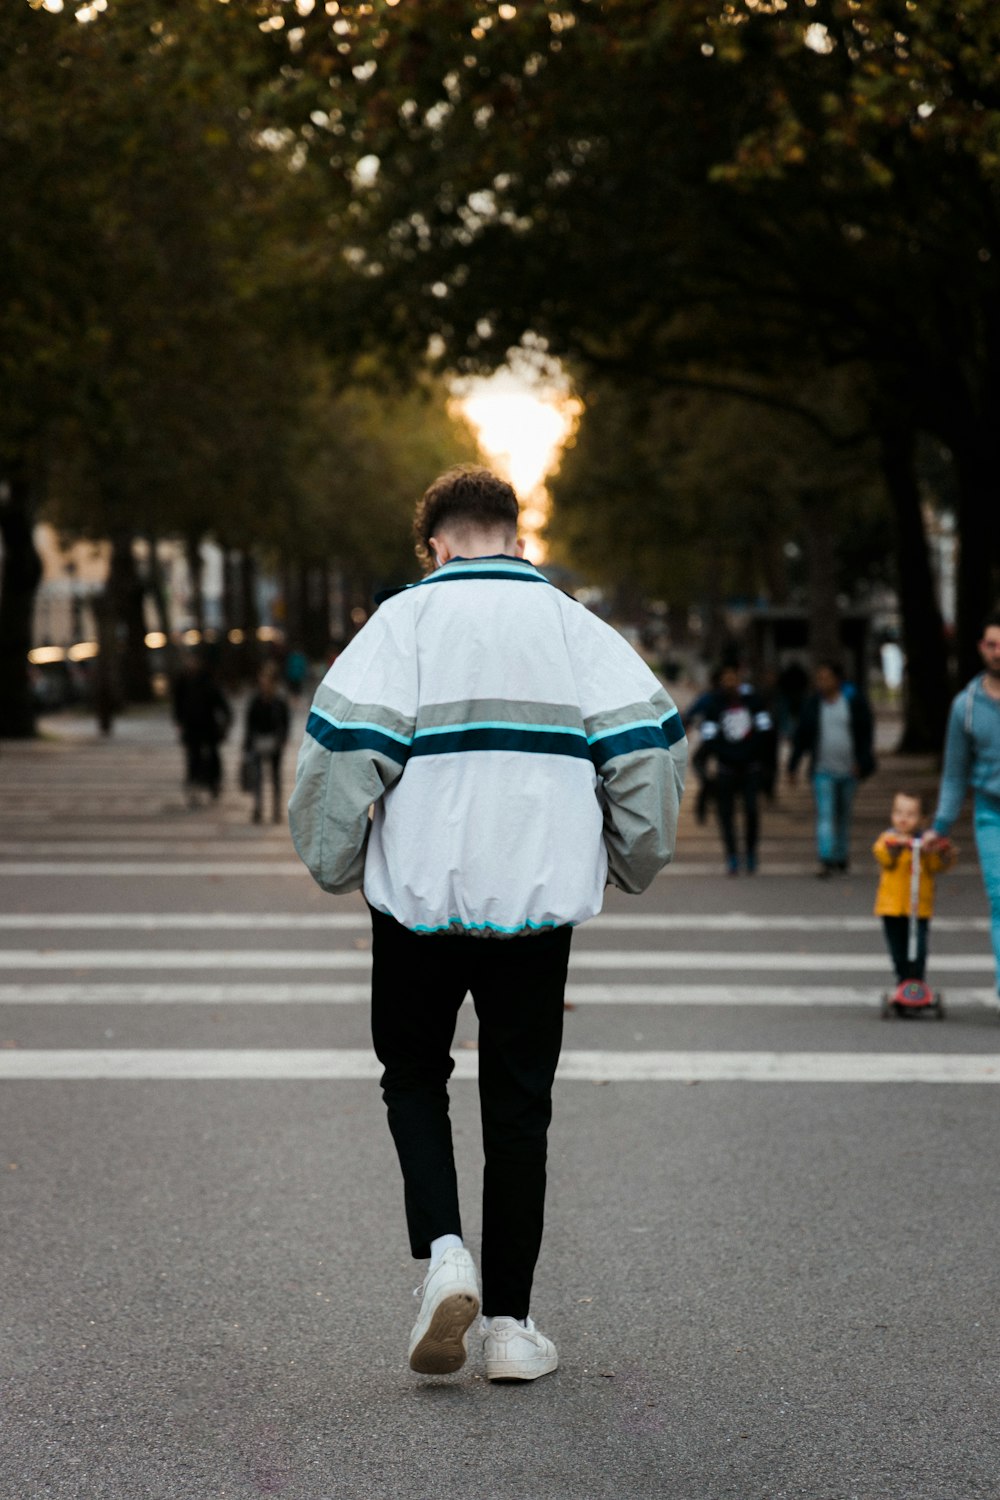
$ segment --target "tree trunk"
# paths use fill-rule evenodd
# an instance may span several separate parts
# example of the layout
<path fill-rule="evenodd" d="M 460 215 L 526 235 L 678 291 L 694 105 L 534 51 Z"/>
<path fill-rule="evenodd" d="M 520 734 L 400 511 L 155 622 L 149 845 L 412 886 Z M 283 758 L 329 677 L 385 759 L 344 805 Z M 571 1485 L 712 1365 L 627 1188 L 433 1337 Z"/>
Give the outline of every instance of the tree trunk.
<path fill-rule="evenodd" d="M 189 575 L 190 609 L 193 625 L 203 636 L 205 628 L 204 594 L 203 587 L 203 562 L 200 549 L 200 537 L 191 536 L 186 539 L 185 552 Z"/>
<path fill-rule="evenodd" d="M 301 648 L 302 632 L 302 609 L 301 566 L 296 560 L 284 559 L 280 572 L 284 609 L 283 627 L 285 634 L 285 644 L 287 649 Z"/>
<path fill-rule="evenodd" d="M 231 630 L 241 626 L 240 564 L 240 553 L 225 546 L 222 552 L 222 628 L 224 636 Z"/>
<path fill-rule="evenodd" d="M 260 623 L 257 599 L 257 569 L 255 556 L 250 551 L 243 551 L 240 556 L 239 584 L 240 604 L 240 627 L 243 631 L 244 638 L 240 653 L 241 666 L 244 676 L 249 679 L 254 676 L 260 662 L 260 645 L 257 634 Z"/>
<path fill-rule="evenodd" d="M 3 546 L 2 571 L 0 575 L 0 738 L 20 739 L 33 737 L 36 731 L 36 712 L 30 684 L 28 656 L 32 643 L 32 628 L 35 598 L 42 574 L 41 563 L 33 542 L 33 507 L 28 481 L 18 475 L 0 485 L 0 536 Z"/>
<path fill-rule="evenodd" d="M 172 679 L 176 668 L 176 652 L 172 637 L 172 624 L 166 585 L 158 550 L 157 538 L 151 532 L 147 537 L 148 558 L 146 584 L 151 597 L 159 629 L 166 639 L 165 654 L 164 658 L 167 676 Z"/>
<path fill-rule="evenodd" d="M 111 734 L 115 718 L 123 707 L 124 697 L 122 689 L 120 623 L 115 611 L 112 593 L 107 585 L 92 601 L 98 645 L 94 676 L 94 706 L 100 733 L 106 736 Z"/>
<path fill-rule="evenodd" d="M 834 507 L 831 495 L 824 491 L 808 492 L 802 496 L 802 511 L 807 593 L 809 650 L 813 664 L 824 658 L 838 659 L 841 653 L 840 620 L 836 581 L 836 531 Z"/>
<path fill-rule="evenodd" d="M 128 701 L 129 661 L 134 644 L 130 640 L 129 619 L 135 608 L 129 597 L 133 592 L 136 575 L 131 535 L 119 532 L 112 536 L 108 572 L 104 587 L 93 603 L 99 648 L 95 673 L 95 708 L 100 732 L 105 735 L 111 734 L 115 718 Z"/>
<path fill-rule="evenodd" d="M 998 561 L 1000 494 L 1000 449 L 993 432 L 970 431 L 954 451 L 958 487 L 957 523 L 959 542 L 956 641 L 959 679 L 963 683 L 980 671 L 982 666 L 977 647 L 985 618 L 996 606 L 996 569 Z"/>
<path fill-rule="evenodd" d="M 936 595 L 914 464 L 914 435 L 911 431 L 887 430 L 881 434 L 881 455 L 886 487 L 895 520 L 897 585 L 902 623 L 903 646 L 907 664 L 904 686 L 904 727 L 899 749 L 904 752 L 939 751 L 942 744 L 950 697 L 947 652 L 943 623 Z"/>
<path fill-rule="evenodd" d="M 110 580 L 114 579 L 114 604 L 122 624 L 122 687 L 126 703 L 146 703 L 154 700 L 149 654 L 145 644 L 146 626 L 144 609 L 145 585 L 136 566 L 132 536 L 121 532 L 113 540 Z"/>
<path fill-rule="evenodd" d="M 328 568 L 324 565 L 309 565 L 304 574 L 303 645 L 308 658 L 315 661 L 327 661 L 330 651 L 330 581 Z"/>

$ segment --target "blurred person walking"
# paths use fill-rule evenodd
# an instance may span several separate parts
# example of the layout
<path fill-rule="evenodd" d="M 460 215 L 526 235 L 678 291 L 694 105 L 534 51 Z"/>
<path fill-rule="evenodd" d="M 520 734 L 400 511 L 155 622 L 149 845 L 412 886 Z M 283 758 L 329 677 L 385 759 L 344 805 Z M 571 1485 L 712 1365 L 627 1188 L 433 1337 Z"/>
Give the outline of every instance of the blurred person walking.
<path fill-rule="evenodd" d="M 411 1253 L 430 1262 L 409 1344 L 409 1366 L 420 1373 L 448 1373 L 465 1363 L 467 1329 L 482 1306 L 481 1336 L 487 1379 L 533 1380 L 557 1368 L 557 1348 L 529 1317 L 533 1276 L 542 1239 L 552 1084 L 561 1047 L 566 975 L 573 927 L 600 911 L 606 882 L 639 893 L 672 858 L 687 745 L 676 707 L 647 666 L 619 634 L 558 589 L 522 556 L 515 491 L 485 468 L 451 470 L 429 487 L 416 511 L 418 550 L 435 571 L 385 600 L 335 662 L 315 694 L 289 809 L 293 841 L 317 882 L 332 893 L 363 889 L 373 926 L 372 1030 L 390 1128 L 400 1161 Z M 482 1301 L 475 1266 L 463 1240 L 447 1091 L 457 1011 L 470 990 L 479 1020 L 479 1087 L 484 1147 Z"/>
<path fill-rule="evenodd" d="M 763 787 L 773 786 L 775 739 L 771 716 L 763 701 L 750 684 L 742 682 L 739 667 L 727 664 L 717 672 L 718 688 L 707 696 L 701 711 L 701 743 L 694 759 L 704 781 L 711 779 L 729 875 L 738 875 L 741 864 L 735 821 L 737 804 L 742 806 L 746 873 L 755 874 L 758 861 L 759 817 L 759 795 Z"/>
<path fill-rule="evenodd" d="M 217 800 L 221 790 L 222 770 L 219 747 L 229 731 L 233 716 L 229 702 L 216 679 L 213 664 L 208 654 L 203 652 L 188 659 L 174 681 L 172 693 L 173 718 L 179 729 L 186 756 L 185 784 L 189 806 L 193 808 L 201 804 L 203 792 L 212 800 Z"/>
<path fill-rule="evenodd" d="M 1000 613 L 995 613 L 986 620 L 978 647 L 985 671 L 973 678 L 952 701 L 947 727 L 943 770 L 937 809 L 924 845 L 933 847 L 936 839 L 946 840 L 970 786 L 974 795 L 974 832 L 981 870 L 991 913 L 991 934 L 996 968 L 997 990 L 1000 997 Z"/>
<path fill-rule="evenodd" d="M 794 734 L 788 768 L 788 781 L 794 784 L 801 759 L 808 757 L 816 810 L 816 836 L 820 878 L 829 878 L 835 871 L 846 873 L 849 869 L 851 819 L 857 784 L 875 772 L 873 716 L 867 700 L 857 685 L 845 683 L 842 665 L 831 658 L 818 662 L 814 674 L 815 692 L 805 699 L 797 729 Z"/>
<path fill-rule="evenodd" d="M 715 783 L 713 770 L 709 765 L 706 756 L 697 752 L 691 758 L 690 764 L 695 773 L 698 785 L 695 803 L 695 820 L 701 827 L 706 823 L 709 804 L 715 795 Z M 684 712 L 684 719 L 689 737 L 693 727 L 700 726 L 706 710 L 712 703 L 719 686 L 719 669 L 714 669 L 710 675 L 709 686 L 688 704 Z"/>
<path fill-rule="evenodd" d="M 274 664 L 266 664 L 258 674 L 256 691 L 247 704 L 244 726 L 243 750 L 244 760 L 244 790 L 251 792 L 253 799 L 252 823 L 262 822 L 265 778 L 270 781 L 272 794 L 272 822 L 282 821 L 283 813 L 281 803 L 282 759 L 289 732 L 290 714 L 287 700 L 278 688 L 278 670 Z"/>
<path fill-rule="evenodd" d="M 309 663 L 306 654 L 300 647 L 296 646 L 289 650 L 285 659 L 284 668 L 284 675 L 288 690 L 293 699 L 297 701 L 307 680 L 309 669 Z"/>

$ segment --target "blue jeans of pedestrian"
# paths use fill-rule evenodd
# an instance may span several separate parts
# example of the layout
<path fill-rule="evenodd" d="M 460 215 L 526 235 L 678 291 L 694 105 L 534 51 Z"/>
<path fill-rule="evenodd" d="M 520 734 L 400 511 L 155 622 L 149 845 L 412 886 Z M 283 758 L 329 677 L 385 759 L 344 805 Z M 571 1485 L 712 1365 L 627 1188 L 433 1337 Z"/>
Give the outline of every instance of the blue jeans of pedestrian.
<path fill-rule="evenodd" d="M 1000 995 L 1000 800 L 982 792 L 977 792 L 974 801 L 974 832 L 984 884 L 991 911 L 991 934 L 996 968 L 997 988 Z"/>
<path fill-rule="evenodd" d="M 847 864 L 849 859 L 851 814 L 857 781 L 852 775 L 839 775 L 818 771 L 813 775 L 813 787 L 816 810 L 816 836 L 819 859 L 825 864 Z"/>

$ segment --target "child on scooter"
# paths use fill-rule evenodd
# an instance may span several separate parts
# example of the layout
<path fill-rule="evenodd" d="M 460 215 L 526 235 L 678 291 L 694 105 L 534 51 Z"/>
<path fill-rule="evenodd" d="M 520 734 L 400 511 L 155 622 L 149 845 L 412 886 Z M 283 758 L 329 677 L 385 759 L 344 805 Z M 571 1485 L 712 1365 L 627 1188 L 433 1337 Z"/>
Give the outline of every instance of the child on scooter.
<path fill-rule="evenodd" d="M 930 920 L 933 914 L 936 877 L 952 868 L 956 859 L 956 850 L 949 840 L 937 840 L 932 850 L 921 851 L 923 807 L 920 795 L 901 790 L 894 797 L 891 814 L 891 826 L 876 840 L 872 851 L 882 870 L 873 911 L 882 918 L 886 941 L 898 983 L 925 978 Z M 917 917 L 916 953 L 910 941 L 911 918 Z"/>

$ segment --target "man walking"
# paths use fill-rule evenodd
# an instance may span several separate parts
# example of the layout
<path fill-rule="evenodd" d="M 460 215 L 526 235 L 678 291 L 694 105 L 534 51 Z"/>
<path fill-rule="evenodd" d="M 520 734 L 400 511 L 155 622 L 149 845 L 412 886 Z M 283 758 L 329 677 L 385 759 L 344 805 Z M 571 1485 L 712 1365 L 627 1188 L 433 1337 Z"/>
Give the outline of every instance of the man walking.
<path fill-rule="evenodd" d="M 714 763 L 715 798 L 729 875 L 739 875 L 740 857 L 735 824 L 736 801 L 742 801 L 746 873 L 756 873 L 759 824 L 758 799 L 763 784 L 773 787 L 775 747 L 772 719 L 762 699 L 748 684 L 742 683 L 738 666 L 728 663 L 718 671 L 718 689 L 707 697 L 702 710 L 701 734 L 702 742 L 694 759 L 706 769 Z"/>
<path fill-rule="evenodd" d="M 840 664 L 832 659 L 818 662 L 814 676 L 816 692 L 804 702 L 788 765 L 788 779 L 794 783 L 800 759 L 809 756 L 816 812 L 816 833 L 820 878 L 828 878 L 836 871 L 846 873 L 849 867 L 851 815 L 858 782 L 874 773 L 873 722 L 870 707 L 862 692 L 853 684 L 846 686 Z"/>
<path fill-rule="evenodd" d="M 985 671 L 971 680 L 952 702 L 947 728 L 944 763 L 938 805 L 930 832 L 923 839 L 926 848 L 947 836 L 961 809 L 968 786 L 974 790 L 974 831 L 984 884 L 991 911 L 991 932 L 996 968 L 998 997 L 1000 993 L 1000 612 L 987 619 L 978 647 Z"/>
<path fill-rule="evenodd" d="M 418 550 L 436 571 L 386 600 L 334 664 L 316 693 L 301 753 L 289 817 L 296 848 L 320 886 L 334 894 L 362 887 L 373 918 L 372 1028 L 390 1126 L 400 1162 L 411 1251 L 430 1263 L 409 1348 L 410 1368 L 423 1373 L 450 1373 L 466 1360 L 466 1333 L 480 1307 L 487 1378 L 530 1381 L 557 1368 L 557 1349 L 528 1316 L 532 1281 L 542 1236 L 552 1084 L 561 1045 L 564 993 L 572 927 L 599 912 L 607 880 L 630 892 L 641 892 L 672 857 L 687 745 L 676 708 L 645 664 L 618 634 L 547 581 L 524 557 L 517 535 L 518 503 L 511 487 L 483 468 L 452 469 L 432 484 L 417 507 Z M 462 1235 L 447 1094 L 456 1012 L 470 991 L 479 1019 L 479 1085 L 484 1151 L 482 1291 Z"/>

